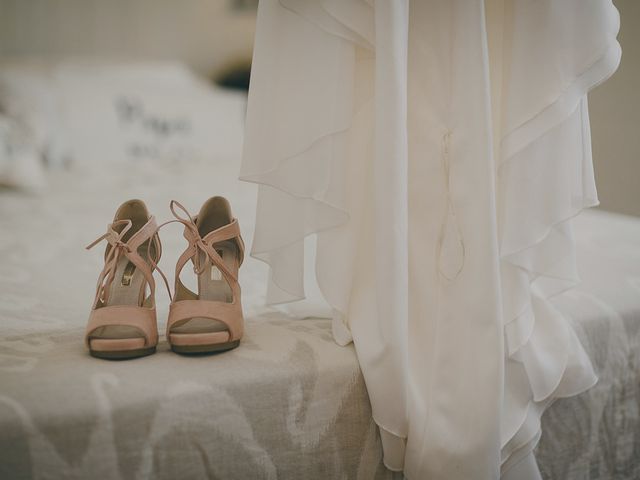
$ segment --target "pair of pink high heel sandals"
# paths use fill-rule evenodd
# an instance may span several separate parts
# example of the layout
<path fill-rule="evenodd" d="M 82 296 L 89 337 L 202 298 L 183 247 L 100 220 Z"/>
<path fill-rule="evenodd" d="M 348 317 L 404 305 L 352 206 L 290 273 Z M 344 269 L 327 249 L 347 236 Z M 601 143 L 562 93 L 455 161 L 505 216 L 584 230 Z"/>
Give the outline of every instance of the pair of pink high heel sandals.
<path fill-rule="evenodd" d="M 188 354 L 219 352 L 237 347 L 243 334 L 243 319 L 238 271 L 244 257 L 244 247 L 237 220 L 232 215 L 229 203 L 224 197 L 212 197 L 204 203 L 197 216 L 192 217 L 180 203 L 171 200 L 170 208 L 176 219 L 158 226 L 142 200 L 129 200 L 118 208 L 112 223 L 108 225 L 107 232 L 87 247 L 88 249 L 106 239 L 105 264 L 98 281 L 96 294 L 86 330 L 85 341 L 91 355 L 101 358 L 116 359 L 134 358 L 155 353 L 158 341 L 157 322 L 156 318 L 154 269 L 159 271 L 169 291 L 171 302 L 165 337 L 174 352 Z M 177 261 L 173 297 L 170 291 L 167 279 L 157 266 L 162 253 L 158 231 L 164 224 L 182 222 L 188 246 Z M 192 264 L 197 280 L 197 293 L 186 287 L 179 277 L 188 261 Z"/>

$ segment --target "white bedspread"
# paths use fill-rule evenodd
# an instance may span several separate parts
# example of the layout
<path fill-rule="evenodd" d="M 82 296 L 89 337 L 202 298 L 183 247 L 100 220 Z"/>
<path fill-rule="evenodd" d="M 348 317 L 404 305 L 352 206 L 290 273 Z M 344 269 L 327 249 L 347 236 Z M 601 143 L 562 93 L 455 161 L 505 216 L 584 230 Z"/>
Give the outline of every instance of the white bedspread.
<path fill-rule="evenodd" d="M 49 191 L 38 197 L 10 191 L 0 192 L 0 478 L 326 478 L 389 478 L 392 474 L 382 466 L 379 435 L 371 418 L 369 401 L 352 347 L 339 347 L 332 341 L 330 319 L 295 319 L 263 306 L 267 268 L 249 257 L 240 272 L 248 328 L 240 349 L 214 356 L 188 358 L 171 353 L 163 339 L 155 356 L 114 363 L 89 357 L 81 340 L 102 259 L 98 251 L 85 252 L 82 248 L 102 232 L 120 203 L 131 197 L 143 198 L 160 221 L 169 218 L 168 203 L 174 197 L 194 211 L 210 195 L 221 194 L 230 198 L 247 242 L 252 238 L 255 197 L 254 186 L 237 182 L 236 158 L 188 166 L 136 164 L 125 170 L 56 172 L 51 175 Z M 591 211 L 575 221 L 583 285 L 555 301 L 571 318 L 601 380 L 596 387 L 578 397 L 558 401 L 543 417 L 543 437 L 537 452 L 542 473 L 549 479 L 640 478 L 640 220 Z M 162 231 L 164 255 L 160 265 L 169 276 L 184 242 L 180 227 L 170 226 Z M 169 297 L 159 289 L 158 297 L 160 332 L 164 329 Z"/>

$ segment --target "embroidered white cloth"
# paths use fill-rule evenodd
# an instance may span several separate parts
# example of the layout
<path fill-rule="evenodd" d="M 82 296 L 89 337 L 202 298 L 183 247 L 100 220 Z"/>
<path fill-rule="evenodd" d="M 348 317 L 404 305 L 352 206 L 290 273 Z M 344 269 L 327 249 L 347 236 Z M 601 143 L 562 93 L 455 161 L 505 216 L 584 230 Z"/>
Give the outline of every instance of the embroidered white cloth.
<path fill-rule="evenodd" d="M 540 478 L 532 452 L 540 436 L 540 415 L 554 399 L 578 394 L 597 382 L 591 364 L 568 322 L 547 300 L 578 282 L 570 218 L 597 202 L 591 157 L 586 93 L 616 70 L 620 58 L 618 13 L 610 0 L 438 0 L 262 0 L 259 7 L 241 179 L 260 184 L 253 254 L 272 266 L 267 300 L 276 304 L 305 298 L 305 237 L 316 232 L 315 275 L 320 292 L 333 311 L 335 340 L 342 344 L 354 342 L 381 435 L 387 468 L 403 471 L 409 479 L 453 479 Z"/>

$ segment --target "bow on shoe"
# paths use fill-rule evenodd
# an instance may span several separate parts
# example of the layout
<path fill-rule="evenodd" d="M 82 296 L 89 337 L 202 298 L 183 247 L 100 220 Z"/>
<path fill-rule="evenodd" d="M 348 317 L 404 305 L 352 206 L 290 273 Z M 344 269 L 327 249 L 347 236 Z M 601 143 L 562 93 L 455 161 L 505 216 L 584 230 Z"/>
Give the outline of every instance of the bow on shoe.
<path fill-rule="evenodd" d="M 100 301 L 105 304 L 108 300 L 108 293 L 114 278 L 118 262 L 122 255 L 126 255 L 131 252 L 129 245 L 123 241 L 124 236 L 132 227 L 132 222 L 128 219 L 119 220 L 107 225 L 107 232 L 85 247 L 88 251 L 103 240 L 106 239 L 111 247 L 107 250 L 105 258 L 105 265 L 98 279 L 95 301 L 96 305 Z M 119 232 L 115 228 L 124 224 L 124 226 Z"/>
<path fill-rule="evenodd" d="M 216 251 L 211 244 L 207 243 L 201 236 L 196 223 L 197 217 L 192 217 L 183 205 L 173 199 L 170 204 L 170 210 L 176 219 L 165 223 L 166 224 L 176 222 L 182 223 L 185 227 L 183 235 L 193 250 L 191 257 L 193 264 L 193 270 L 196 275 L 203 273 L 209 264 L 215 265 L 223 274 L 237 282 L 236 276 L 226 267 L 222 258 Z M 184 213 L 186 217 L 181 216 L 176 210 L 176 207 Z M 203 252 L 204 262 L 202 262 L 200 252 Z M 205 238 L 215 232 L 215 231 L 206 235 Z"/>

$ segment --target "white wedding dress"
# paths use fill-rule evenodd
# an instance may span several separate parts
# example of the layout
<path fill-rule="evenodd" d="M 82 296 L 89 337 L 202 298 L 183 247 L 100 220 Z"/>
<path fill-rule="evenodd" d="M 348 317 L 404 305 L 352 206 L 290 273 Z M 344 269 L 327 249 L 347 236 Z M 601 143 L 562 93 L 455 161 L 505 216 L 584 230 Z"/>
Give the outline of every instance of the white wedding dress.
<path fill-rule="evenodd" d="M 614 73 L 620 60 L 618 13 L 609 0 L 260 0 L 241 178 L 260 184 L 252 254 L 271 265 L 268 301 L 276 304 L 304 299 L 304 281 L 311 266 L 324 300 L 332 309 L 336 342 L 354 342 L 382 440 L 386 467 L 403 472 L 410 479 L 525 479 L 540 478 L 532 452 L 540 436 L 540 415 L 555 399 L 580 393 L 597 382 L 591 364 L 570 325 L 547 300 L 578 282 L 570 218 L 597 202 L 590 148 L 587 91 Z M 305 236 L 317 234 L 314 252 Z"/>

